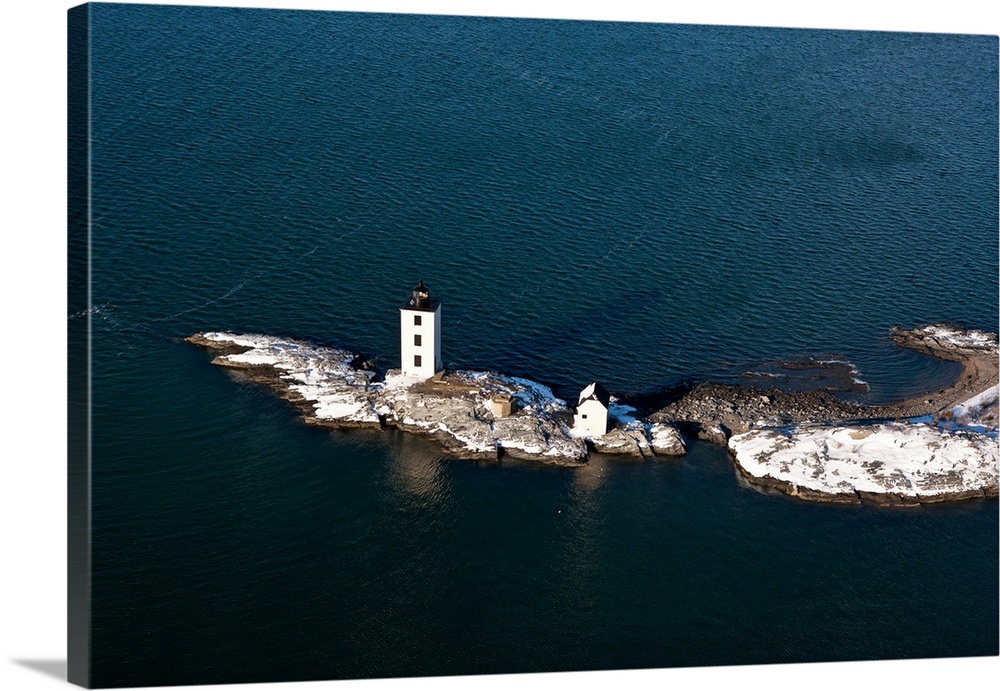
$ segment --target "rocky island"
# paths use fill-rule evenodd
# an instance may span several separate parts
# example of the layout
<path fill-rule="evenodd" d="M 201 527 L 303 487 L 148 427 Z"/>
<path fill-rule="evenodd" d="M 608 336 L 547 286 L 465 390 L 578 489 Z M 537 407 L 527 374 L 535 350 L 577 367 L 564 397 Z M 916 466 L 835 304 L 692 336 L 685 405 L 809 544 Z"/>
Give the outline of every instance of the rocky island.
<path fill-rule="evenodd" d="M 391 370 L 381 378 L 355 353 L 265 335 L 210 332 L 188 336 L 187 341 L 212 351 L 215 365 L 242 370 L 249 379 L 265 385 L 296 406 L 308 424 L 337 429 L 364 427 L 375 428 L 393 427 L 428 437 L 438 443 L 446 454 L 464 459 L 496 461 L 503 457 L 559 465 L 580 465 L 588 459 L 589 445 L 600 452 L 637 456 L 666 456 L 684 454 L 685 445 L 677 429 L 668 423 L 650 423 L 628 418 L 629 408 L 613 405 L 611 411 L 619 424 L 602 437 L 590 438 L 572 429 L 572 411 L 548 387 L 530 380 L 488 372 L 455 371 L 424 379 Z M 513 403 L 509 414 L 496 413 L 490 403 L 499 396 Z"/>
<path fill-rule="evenodd" d="M 266 335 L 204 332 L 185 339 L 213 353 L 213 364 L 242 371 L 248 379 L 265 385 L 297 407 L 306 423 L 335 429 L 393 427 L 433 439 L 448 456 L 495 462 L 505 458 L 568 466 L 585 464 L 591 452 L 640 457 L 667 457 L 685 454 L 684 434 L 727 446 L 740 478 L 753 486 L 809 500 L 844 503 L 918 504 L 998 496 L 997 410 L 998 335 L 938 323 L 911 330 L 893 329 L 892 338 L 901 346 L 962 363 L 962 373 L 955 383 L 940 391 L 886 405 L 862 405 L 848 402 L 827 391 L 785 391 L 705 382 L 692 386 L 642 420 L 633 408 L 611 397 L 608 412 L 610 427 L 605 434 L 591 435 L 574 426 L 572 409 L 543 384 L 494 372 L 440 371 L 428 378 L 393 369 L 381 376 L 359 354 Z"/>

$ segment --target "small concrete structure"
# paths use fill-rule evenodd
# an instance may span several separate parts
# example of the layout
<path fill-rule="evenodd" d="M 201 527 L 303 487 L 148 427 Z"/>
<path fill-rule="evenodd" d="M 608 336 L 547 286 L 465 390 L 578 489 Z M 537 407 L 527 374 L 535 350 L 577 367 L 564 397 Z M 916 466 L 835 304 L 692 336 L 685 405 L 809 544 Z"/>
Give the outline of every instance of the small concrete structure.
<path fill-rule="evenodd" d="M 608 414 L 610 406 L 610 395 L 604 387 L 595 382 L 586 387 L 581 393 L 579 397 L 576 413 L 574 417 L 574 428 L 592 437 L 602 437 L 608 432 Z"/>
<path fill-rule="evenodd" d="M 513 400 L 510 394 L 505 393 L 501 393 L 492 397 L 490 401 L 490 408 L 491 412 L 494 417 L 507 417 L 514 411 Z"/>
<path fill-rule="evenodd" d="M 429 379 L 443 368 L 440 349 L 441 333 L 441 305 L 439 301 L 430 297 L 429 290 L 421 279 L 413 290 L 409 299 L 400 307 L 401 361 L 401 370 L 403 375 Z"/>

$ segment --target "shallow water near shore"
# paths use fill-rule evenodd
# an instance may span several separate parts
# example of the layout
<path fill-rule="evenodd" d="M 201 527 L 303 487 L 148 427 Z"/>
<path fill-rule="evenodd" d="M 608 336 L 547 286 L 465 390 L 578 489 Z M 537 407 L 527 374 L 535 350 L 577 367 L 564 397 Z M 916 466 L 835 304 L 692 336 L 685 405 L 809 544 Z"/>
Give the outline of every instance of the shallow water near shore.
<path fill-rule="evenodd" d="M 582 469 L 446 461 L 429 443 L 400 433 L 332 432 L 305 427 L 287 403 L 217 367 L 180 337 L 206 330 L 269 333 L 364 351 L 383 369 L 398 362 L 398 307 L 418 277 L 443 301 L 443 355 L 448 368 L 491 369 L 544 382 L 568 399 L 594 379 L 619 393 L 647 391 L 691 378 L 741 382 L 770 365 L 838 355 L 871 390 L 844 393 L 875 404 L 947 385 L 957 368 L 893 345 L 888 329 L 942 320 L 997 332 L 997 38 L 97 5 L 93 17 L 93 308 L 94 354 L 94 682 L 111 686 L 977 655 L 998 653 L 998 526 L 996 501 L 907 509 L 811 505 L 742 486 L 724 449 L 696 442 L 680 460 L 634 462 L 598 456 Z"/>

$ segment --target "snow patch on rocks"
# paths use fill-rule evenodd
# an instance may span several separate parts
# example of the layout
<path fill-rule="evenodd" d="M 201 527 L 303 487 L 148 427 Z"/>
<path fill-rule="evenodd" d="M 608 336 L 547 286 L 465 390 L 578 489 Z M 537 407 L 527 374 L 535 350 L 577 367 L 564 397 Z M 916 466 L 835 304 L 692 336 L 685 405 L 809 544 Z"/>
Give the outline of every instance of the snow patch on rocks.
<path fill-rule="evenodd" d="M 739 467 L 749 479 L 767 480 L 794 495 L 806 490 L 817 499 L 854 497 L 861 495 L 889 495 L 919 501 L 935 501 L 973 496 L 996 496 L 998 479 L 998 442 L 989 435 L 963 430 L 950 432 L 925 424 L 883 423 L 879 424 L 840 427 L 803 426 L 782 430 L 774 429 L 756 430 L 732 436 L 728 445 Z"/>
<path fill-rule="evenodd" d="M 338 420 L 347 423 L 379 425 L 379 416 L 368 393 L 373 376 L 372 372 L 356 369 L 350 366 L 356 355 L 344 350 L 318 346 L 290 339 L 285 339 L 259 334 L 234 334 L 223 332 L 210 332 L 200 335 L 204 340 L 221 345 L 232 345 L 248 349 L 242 352 L 220 355 L 215 358 L 215 364 L 243 369 L 262 366 L 272 366 L 290 390 L 312 404 L 314 417 L 318 420 Z"/>

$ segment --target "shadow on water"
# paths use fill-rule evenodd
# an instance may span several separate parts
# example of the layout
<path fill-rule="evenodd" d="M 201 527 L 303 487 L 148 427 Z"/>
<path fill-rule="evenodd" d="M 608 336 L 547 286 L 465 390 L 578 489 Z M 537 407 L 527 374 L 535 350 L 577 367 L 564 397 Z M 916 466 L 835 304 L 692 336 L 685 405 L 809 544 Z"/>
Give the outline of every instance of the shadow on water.
<path fill-rule="evenodd" d="M 474 360 L 463 362 L 460 369 L 492 370 L 530 379 L 549 386 L 559 398 L 574 398 L 585 383 L 599 377 L 601 369 L 616 371 L 620 368 L 612 362 L 625 357 L 619 354 L 626 344 L 616 342 L 622 334 L 631 331 L 634 315 L 643 312 L 657 297 L 651 290 L 607 294 L 586 304 L 567 304 L 562 312 L 538 323 L 537 327 L 521 335 L 518 347 L 512 350 L 500 349 L 492 353 L 490 361 Z M 661 339 L 657 349 L 664 358 L 674 356 L 677 346 Z M 608 343 L 607 347 L 593 348 L 592 343 Z M 631 369 L 631 361 L 625 369 Z"/>
<path fill-rule="evenodd" d="M 680 399 L 692 390 L 697 385 L 698 381 L 694 379 L 687 379 L 682 381 L 666 384 L 652 390 L 624 395 L 619 398 L 619 402 L 636 409 L 634 415 L 640 418 L 644 418 L 666 406 Z"/>

